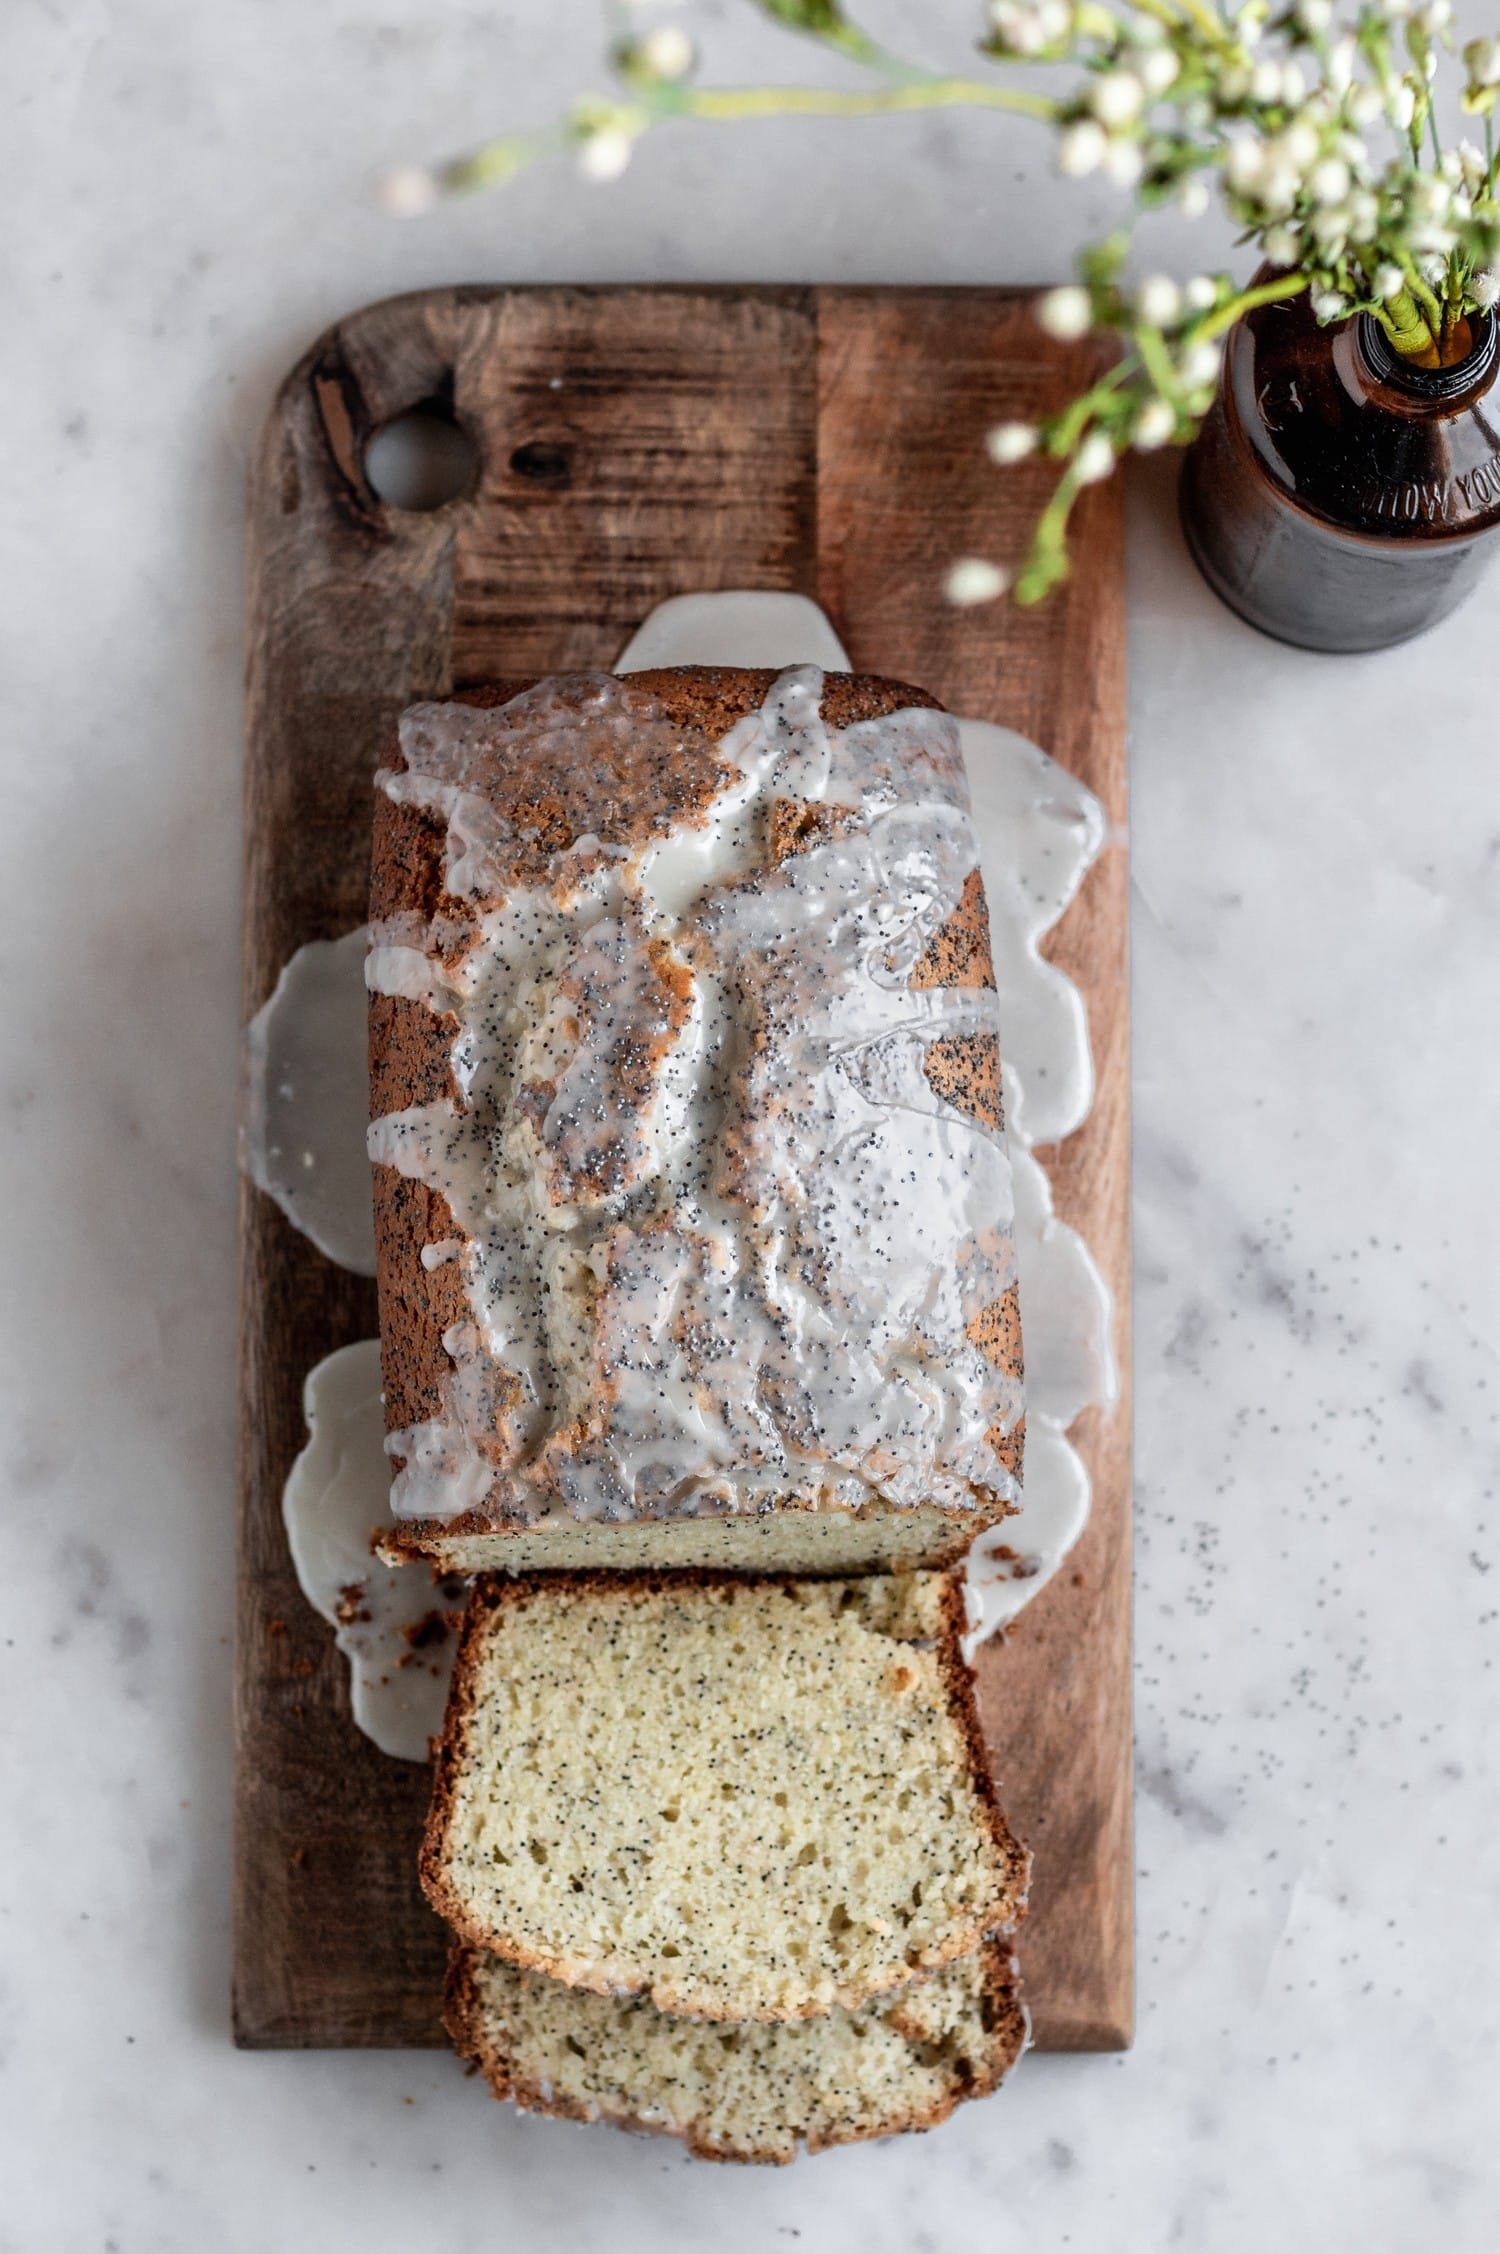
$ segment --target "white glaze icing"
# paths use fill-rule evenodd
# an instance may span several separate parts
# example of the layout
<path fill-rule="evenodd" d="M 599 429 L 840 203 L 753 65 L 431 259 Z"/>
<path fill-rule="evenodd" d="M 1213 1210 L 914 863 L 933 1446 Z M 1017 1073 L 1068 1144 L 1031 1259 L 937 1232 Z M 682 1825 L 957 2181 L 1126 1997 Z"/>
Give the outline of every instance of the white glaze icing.
<path fill-rule="evenodd" d="M 959 730 L 969 779 L 991 930 L 1007 1086 L 1006 1119 L 1011 1140 L 1030 1148 L 1059 1141 L 1080 1127 L 1092 1104 L 1094 1084 L 1087 1015 L 1081 994 L 1065 973 L 1042 957 L 1039 943 L 1064 912 L 1105 842 L 1104 810 L 1085 786 L 1017 732 L 981 721 L 960 719 Z"/>
<path fill-rule="evenodd" d="M 384 1430 L 378 1340 L 341 1348 L 316 1365 L 303 1386 L 308 1441 L 293 1465 L 283 1495 L 283 1514 L 298 1580 L 306 1597 L 335 1629 L 337 1644 L 349 1662 L 353 1720 L 384 1752 L 406 1760 L 426 1760 L 429 1739 L 440 1732 L 465 1583 L 437 1580 L 427 1565 L 386 1566 L 370 1553 L 372 1531 L 388 1521 L 388 1466 L 383 1449 Z"/>
<path fill-rule="evenodd" d="M 244 1038 L 240 1165 L 328 1258 L 361 1274 L 374 1275 L 375 1259 L 371 1188 L 363 1144 L 368 1108 L 368 1064 L 363 1002 L 363 973 L 368 934 L 364 926 L 335 940 L 299 948 L 282 970 L 272 994 L 248 1027 Z"/>
<path fill-rule="evenodd" d="M 513 880 L 508 820 L 481 786 L 486 764 L 517 749 L 577 757 L 580 711 L 595 743 L 644 729 L 608 675 L 547 684 L 494 714 L 450 705 L 416 706 L 401 722 L 407 770 L 381 778 L 392 798 L 436 811 L 447 823 L 446 889 L 487 906 L 463 954 L 441 960 L 452 926 L 427 933 L 428 976 L 413 964 L 409 931 L 376 931 L 369 975 L 451 1011 L 457 1101 L 442 1098 L 374 1121 L 369 1153 L 442 1193 L 469 1245 L 459 1257 L 470 1313 L 443 1338 L 454 1365 L 442 1419 L 390 1435 L 396 1515 L 452 1516 L 479 1503 L 526 1521 L 739 1509 L 800 1493 L 826 1503 L 973 1504 L 975 1489 L 1017 1495 L 991 1441 L 1019 1415 L 1019 1388 L 971 1342 L 969 1326 L 1012 1282 L 1010 1171 L 1002 1138 L 942 1095 L 923 1071 L 933 1041 L 997 1031 L 993 993 L 912 981 L 979 860 L 953 721 L 918 708 L 835 731 L 820 718 L 821 672 L 791 668 L 718 748 L 726 778 L 707 806 L 624 851 L 574 845 L 527 885 Z M 768 842 L 772 803 L 837 809 L 829 827 L 777 861 Z"/>
<path fill-rule="evenodd" d="M 1117 1397 L 1110 1292 L 1083 1238 L 1055 1216 L 1050 1184 L 1033 1148 L 1058 1141 L 1080 1127 L 1092 1104 L 1094 1081 L 1086 1008 L 1072 980 L 1041 956 L 1040 943 L 1070 902 L 1107 839 L 1103 810 L 1088 789 L 1025 738 L 987 722 L 959 721 L 979 836 L 1000 1010 L 1007 1138 L 1013 1166 L 1016 1251 L 1026 1369 L 1027 1429 L 1021 1513 L 977 1540 L 967 1562 L 974 1648 L 1018 1613 L 1060 1566 L 1085 1524 L 1091 1497 L 1088 1470 L 1066 1434 L 1085 1406 L 1111 1407 Z"/>
<path fill-rule="evenodd" d="M 824 610 L 808 598 L 794 594 L 745 590 L 681 595 L 660 603 L 639 627 L 615 663 L 615 672 L 625 674 L 660 667 L 711 665 L 782 670 L 790 666 L 815 665 L 826 671 L 848 671 L 849 660 Z"/>
<path fill-rule="evenodd" d="M 1015 1616 L 1061 1564 L 1085 1524 L 1091 1496 L 1087 1467 L 1066 1436 L 1081 1408 L 1112 1405 L 1117 1396 L 1109 1290 L 1081 1236 L 1054 1216 L 1049 1181 L 1031 1151 L 1076 1131 L 1090 1109 L 1094 1084 L 1086 1009 L 1072 980 L 1041 956 L 1040 942 L 1066 908 L 1107 839 L 1103 809 L 1085 786 L 1017 732 L 980 721 L 959 720 L 989 912 L 1001 1025 L 1007 1138 L 1013 1167 L 1015 1244 L 1026 1360 L 1027 1437 L 1021 1512 L 975 1544 L 968 1564 L 973 1648 Z M 801 596 L 733 592 L 677 597 L 654 611 L 617 660 L 618 672 L 696 662 L 778 667 L 807 662 L 845 670 L 849 662 L 824 613 Z"/>
<path fill-rule="evenodd" d="M 1090 1499 L 1087 1469 L 1065 1433 L 1078 1408 L 1114 1400 L 1109 1294 L 1082 1240 L 1052 1215 L 1050 1186 L 1029 1145 L 1070 1133 L 1087 1113 L 1093 1087 L 1086 1018 L 1078 991 L 1040 958 L 1039 942 L 1071 898 L 1104 839 L 1098 803 L 1070 776 L 1012 731 L 959 722 L 968 766 L 1001 1003 L 1007 1119 L 1015 1192 L 1015 1239 L 1027 1357 L 1028 1434 L 1022 1510 L 970 1553 L 971 1648 L 1017 1613 L 1064 1559 L 1086 1522 Z M 338 1408 L 323 1408 L 329 1382 L 317 1371 L 309 1381 L 309 1407 L 345 1434 L 338 1481 L 301 1479 L 294 1509 L 304 1529 L 324 1512 L 352 1528 L 346 1562 L 314 1576 L 299 1566 L 305 1592 L 328 1615 L 347 1580 L 412 1577 L 412 1595 L 399 1601 L 377 1597 L 372 1614 L 391 1625 L 382 1649 L 365 1622 L 364 1681 L 431 1700 L 399 1746 L 389 1724 L 377 1741 L 420 1760 L 440 1712 L 450 1646 L 426 1654 L 432 1674 L 400 1667 L 410 1649 L 401 1631 L 430 1610 L 431 1583 L 423 1568 L 384 1566 L 366 1554 L 367 1529 L 389 1522 L 389 1466 L 384 1454 L 375 1342 L 344 1352 L 368 1357 L 363 1386 L 337 1372 Z M 678 598 L 652 614 L 619 659 L 619 672 L 687 663 L 848 666 L 824 615 L 801 597 L 729 594 Z M 346 1099 L 307 1127 L 321 1165 L 330 1155 L 337 1119 L 365 1111 L 363 933 L 326 952 L 351 1030 L 334 1048 L 357 1058 Z M 374 974 L 383 990 L 440 1000 L 431 962 L 413 929 L 394 935 Z M 460 1254 L 462 1239 L 423 1248 L 429 1268 Z M 666 892 L 668 864 L 661 864 L 656 882 Z M 356 1720 L 366 1695 L 355 1683 Z M 593 841 L 579 841 L 580 868 Z"/>

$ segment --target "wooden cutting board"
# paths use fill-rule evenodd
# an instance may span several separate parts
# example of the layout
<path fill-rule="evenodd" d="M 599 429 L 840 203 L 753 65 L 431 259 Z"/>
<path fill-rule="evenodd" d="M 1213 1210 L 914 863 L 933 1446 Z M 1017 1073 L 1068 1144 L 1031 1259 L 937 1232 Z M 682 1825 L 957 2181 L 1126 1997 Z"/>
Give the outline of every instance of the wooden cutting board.
<path fill-rule="evenodd" d="M 1047 607 L 954 610 L 940 594 L 945 566 L 959 554 L 1018 555 L 1047 473 L 990 470 L 980 440 L 996 418 L 1042 414 L 1089 379 L 1093 347 L 1047 341 L 1011 292 L 942 289 L 472 287 L 412 295 L 359 312 L 326 334 L 282 385 L 251 474 L 243 1004 L 248 1019 L 297 945 L 346 932 L 366 916 L 372 772 L 385 731 L 403 704 L 479 678 L 607 668 L 652 605 L 679 592 L 737 587 L 802 591 L 826 606 L 856 668 L 920 682 L 954 710 L 1016 726 L 1087 782 L 1108 808 L 1112 841 L 1048 946 L 1089 1002 L 1099 1095 L 1085 1128 L 1045 1157 L 1062 1215 L 1083 1231 L 1114 1290 L 1123 1405 L 1076 1427 L 1095 1484 L 1092 1522 L 1068 1566 L 979 1663 L 985 1725 L 1012 1823 L 1035 1850 L 1033 1905 L 1020 1948 L 1038 2043 L 1050 2049 L 1117 2048 L 1130 2041 L 1132 2004 L 1129 1460 L 1128 1062 L 1122 505 L 1117 483 L 1089 491 L 1078 514 L 1075 578 Z M 428 1773 L 380 1754 L 350 1722 L 344 1662 L 296 1584 L 281 1523 L 280 1491 L 304 1435 L 302 1381 L 317 1359 L 377 1329 L 374 1285 L 331 1265 L 248 1183 L 242 1195 L 234 1993 L 236 2039 L 248 2047 L 436 2044 L 445 1938 L 414 1877 Z M 438 402 L 478 444 L 478 489 L 428 514 L 388 508 L 367 483 L 362 450 L 372 430 L 419 403 Z"/>

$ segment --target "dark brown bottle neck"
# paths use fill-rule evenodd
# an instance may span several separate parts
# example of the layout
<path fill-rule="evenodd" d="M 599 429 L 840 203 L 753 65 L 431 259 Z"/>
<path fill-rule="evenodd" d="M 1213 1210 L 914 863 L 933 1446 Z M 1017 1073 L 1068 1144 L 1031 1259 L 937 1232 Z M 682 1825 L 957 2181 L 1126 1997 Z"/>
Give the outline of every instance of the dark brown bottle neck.
<path fill-rule="evenodd" d="M 1470 315 L 1471 348 L 1462 358 L 1445 367 L 1425 368 L 1398 354 L 1376 318 L 1366 313 L 1350 324 L 1349 334 L 1361 376 L 1381 397 L 1379 402 L 1397 413 L 1450 415 L 1470 404 L 1484 392 L 1492 378 L 1500 342 L 1500 326 L 1491 312 Z"/>

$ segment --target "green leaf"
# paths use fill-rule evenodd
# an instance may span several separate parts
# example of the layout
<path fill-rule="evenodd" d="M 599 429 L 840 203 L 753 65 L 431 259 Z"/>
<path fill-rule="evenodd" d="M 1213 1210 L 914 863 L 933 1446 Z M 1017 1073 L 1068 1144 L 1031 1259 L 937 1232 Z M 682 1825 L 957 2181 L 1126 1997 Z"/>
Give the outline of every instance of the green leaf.
<path fill-rule="evenodd" d="M 825 40 L 838 40 L 854 32 L 854 27 L 835 0 L 754 0 L 762 12 L 791 29 Z"/>
<path fill-rule="evenodd" d="M 888 62 L 877 44 L 845 12 L 838 0 L 753 0 L 761 12 L 787 29 L 812 38 L 860 63 L 874 68 Z"/>
<path fill-rule="evenodd" d="M 1116 231 L 1099 243 L 1085 247 L 1077 261 L 1080 277 L 1093 293 L 1109 289 L 1114 283 L 1130 252 L 1130 236 L 1123 231 Z"/>

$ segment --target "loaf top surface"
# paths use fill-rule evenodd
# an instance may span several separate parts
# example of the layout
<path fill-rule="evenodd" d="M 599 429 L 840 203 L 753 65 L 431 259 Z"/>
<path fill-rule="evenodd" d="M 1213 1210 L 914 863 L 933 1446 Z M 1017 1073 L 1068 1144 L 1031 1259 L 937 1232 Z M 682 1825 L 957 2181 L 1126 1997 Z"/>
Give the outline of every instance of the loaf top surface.
<path fill-rule="evenodd" d="M 429 1193 L 399 1224 L 419 1231 L 442 1360 L 407 1386 L 387 1379 L 397 1516 L 532 1524 L 551 1515 L 627 1518 L 767 1506 L 962 1509 L 1016 1492 L 1006 1448 L 1021 1406 L 995 1005 L 978 856 L 955 725 L 917 691 L 799 667 L 778 676 L 720 669 L 557 677 L 513 697 L 416 705 L 401 719 L 401 763 L 378 777 L 372 955 L 373 1159 Z M 401 1250 L 382 1234 L 383 1322 Z"/>

